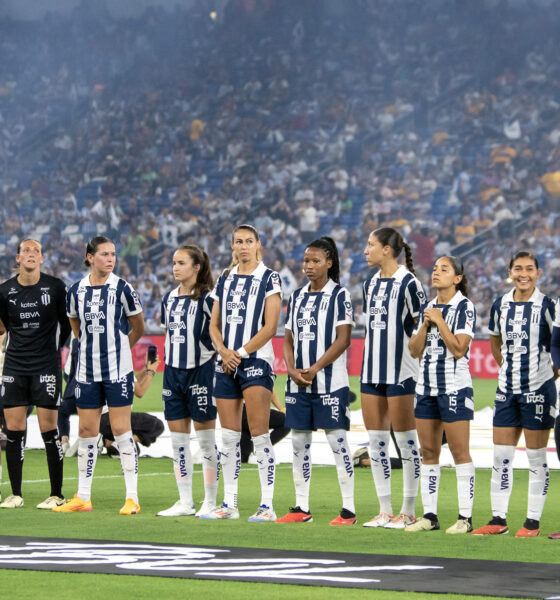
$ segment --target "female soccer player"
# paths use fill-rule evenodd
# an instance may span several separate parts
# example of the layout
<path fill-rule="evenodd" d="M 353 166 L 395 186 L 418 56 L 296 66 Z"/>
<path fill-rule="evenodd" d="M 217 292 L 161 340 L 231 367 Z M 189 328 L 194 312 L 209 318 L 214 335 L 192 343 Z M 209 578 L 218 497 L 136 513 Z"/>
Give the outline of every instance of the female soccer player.
<path fill-rule="evenodd" d="M 79 349 L 75 390 L 79 419 L 78 458 L 79 481 L 78 490 L 73 499 L 61 506 L 52 509 L 57 512 L 69 512 L 92 511 L 91 484 L 97 456 L 97 444 L 102 406 L 107 403 L 111 427 L 118 447 L 126 488 L 126 501 L 120 512 L 121 516 L 140 513 L 137 491 L 138 457 L 131 430 L 131 407 L 133 399 L 134 380 L 131 348 L 140 338 L 144 331 L 142 307 L 137 294 L 128 283 L 113 273 L 116 259 L 115 244 L 105 236 L 96 236 L 87 243 L 85 265 L 90 267 L 90 273 L 71 287 L 67 295 L 67 312 L 74 335 L 79 340 Z"/>
<path fill-rule="evenodd" d="M 208 255 L 199 247 L 192 245 L 181 245 L 175 253 L 173 259 L 173 275 L 179 286 L 165 295 L 162 302 L 161 321 L 166 330 L 163 393 L 164 412 L 171 434 L 174 469 L 180 499 L 171 507 L 159 512 L 158 516 L 170 517 L 194 515 L 195 511 L 192 494 L 192 481 L 193 465 L 190 447 L 190 427 L 192 419 L 201 451 L 205 498 L 197 517 L 216 509 L 216 497 L 218 481 L 218 458 L 215 440 L 216 407 L 213 400 L 214 352 L 209 332 L 213 301 L 210 294 L 214 285 Z"/>
<path fill-rule="evenodd" d="M 490 312 L 490 338 L 492 353 L 500 367 L 493 422 L 494 460 L 491 483 L 492 518 L 488 524 L 474 531 L 474 535 L 503 534 L 508 532 L 506 518 L 513 481 L 512 465 L 516 446 L 523 431 L 529 465 L 529 488 L 527 517 L 525 523 L 516 533 L 516 537 L 536 537 L 540 531 L 539 523 L 544 507 L 549 481 L 546 447 L 556 414 L 556 392 L 553 367 L 550 353 L 552 332 L 555 319 L 555 303 L 535 286 L 541 272 L 535 255 L 522 250 L 513 256 L 509 265 L 509 275 L 515 287 L 495 301 Z M 558 369 L 556 362 L 560 357 L 555 355 L 554 369 Z"/>
<path fill-rule="evenodd" d="M 417 317 L 426 300 L 421 284 L 415 276 L 411 250 L 397 230 L 386 227 L 375 230 L 370 236 L 364 252 L 369 267 L 379 267 L 379 271 L 364 283 L 363 300 L 367 323 L 361 379 L 362 412 L 370 443 L 371 468 L 380 506 L 380 514 L 364 524 L 365 527 L 381 527 L 401 529 L 415 521 L 415 508 L 420 470 L 420 463 L 413 405 L 415 381 L 419 364 L 409 355 L 408 344 Z M 391 467 L 389 454 L 390 430 L 392 425 L 402 458 L 403 470 L 403 502 L 398 516 L 393 516 L 391 493 Z M 407 267 L 398 264 L 397 258 L 404 249 Z"/>
<path fill-rule="evenodd" d="M 467 297 L 468 291 L 467 281 L 461 259 L 451 256 L 443 256 L 436 261 L 432 275 L 432 285 L 437 291 L 437 296 L 422 310 L 409 344 L 411 355 L 416 358 L 421 358 L 415 397 L 415 414 L 420 443 L 422 449 L 421 488 L 424 516 L 404 529 L 409 532 L 440 529 L 437 514 L 437 504 L 440 475 L 439 459 L 442 442 L 442 432 L 445 432 L 456 467 L 459 512 L 458 521 L 445 531 L 450 534 L 460 534 L 472 531 L 472 512 L 475 472 L 469 450 L 470 421 L 473 417 L 474 409 L 472 382 L 468 365 L 470 344 L 473 338 L 476 319 L 474 305 Z"/>
<path fill-rule="evenodd" d="M 356 523 L 354 500 L 354 472 L 346 434 L 350 427 L 348 394 L 349 384 L 346 363 L 346 349 L 350 345 L 353 316 L 350 294 L 339 282 L 339 259 L 336 244 L 331 238 L 323 237 L 308 244 L 305 250 L 303 267 L 309 283 L 291 294 L 288 306 L 284 345 L 284 353 L 288 374 L 286 389 L 286 426 L 292 428 L 293 474 L 297 506 L 276 521 L 281 523 L 312 522 L 312 516 L 309 507 L 309 492 L 312 460 L 311 455 L 312 432 L 319 428 L 324 429 L 335 459 L 343 506 L 340 515 L 331 521 L 330 525 L 352 525 Z"/>
<path fill-rule="evenodd" d="M 261 259 L 261 244 L 256 228 L 246 224 L 235 227 L 231 242 L 233 257 L 232 264 L 219 278 L 212 294 L 214 301 L 210 326 L 211 339 L 218 353 L 214 391 L 222 430 L 222 447 L 220 455 L 224 482 L 224 503 L 202 518 L 217 519 L 239 519 L 237 504 L 238 479 L 240 468 L 240 447 L 242 407 L 244 401 L 256 455 L 261 486 L 261 503 L 256 513 L 248 519 L 252 522 L 274 521 L 276 517 L 272 506 L 275 475 L 275 456 L 269 433 L 270 398 L 274 380 L 273 365 L 274 356 L 271 339 L 276 331 L 281 307 L 282 293 L 279 275 L 264 265 Z"/>
<path fill-rule="evenodd" d="M 17 508 L 23 506 L 22 487 L 22 474 L 24 454 L 24 442 L 27 426 L 27 414 L 29 406 L 36 405 L 39 425 L 45 448 L 51 488 L 51 495 L 36 507 L 49 510 L 65 502 L 62 492 L 63 472 L 63 451 L 57 428 L 57 406 L 60 401 L 62 380 L 60 348 L 70 333 L 70 326 L 65 313 L 66 288 L 61 280 L 40 271 L 44 259 L 41 245 L 37 240 L 25 239 L 19 244 L 16 259 L 18 274 L 0 285 L 0 335 L 7 332 L 7 343 L 3 374 L 0 378 L 0 403 L 4 409 L 4 419 L 7 430 L 6 459 L 12 492 L 0 505 L 1 508 Z"/>

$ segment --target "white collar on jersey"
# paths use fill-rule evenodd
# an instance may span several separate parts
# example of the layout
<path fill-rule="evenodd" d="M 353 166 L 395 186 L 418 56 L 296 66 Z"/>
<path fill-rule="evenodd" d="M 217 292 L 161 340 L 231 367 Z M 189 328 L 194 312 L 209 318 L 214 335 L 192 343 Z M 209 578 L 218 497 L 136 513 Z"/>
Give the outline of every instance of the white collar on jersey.
<path fill-rule="evenodd" d="M 544 295 L 542 293 L 536 286 L 532 295 L 529 299 L 524 302 L 528 303 L 533 303 L 540 302 Z M 504 295 L 504 300 L 508 302 L 515 302 L 514 297 L 515 288 L 514 287 Z"/>
<path fill-rule="evenodd" d="M 460 291 L 457 291 L 456 293 L 446 305 L 456 307 L 462 300 L 466 298 Z M 433 305 L 438 305 L 437 299 L 437 296 L 429 303 Z"/>
<path fill-rule="evenodd" d="M 310 282 L 309 282 L 302 288 L 303 293 L 321 293 L 332 294 L 333 291 L 337 284 L 331 279 L 329 278 L 326 283 L 325 285 L 320 292 L 310 292 L 309 290 Z"/>
<path fill-rule="evenodd" d="M 240 276 L 242 277 L 245 276 L 250 276 L 258 278 L 262 278 L 262 276 L 267 268 L 262 261 L 260 261 L 254 271 L 249 274 L 238 275 Z M 231 270 L 228 276 L 229 277 L 233 276 L 238 274 L 238 265 L 235 265 Z"/>
<path fill-rule="evenodd" d="M 399 265 L 399 266 L 391 278 L 381 278 L 381 268 L 375 273 L 374 278 L 379 279 L 393 279 L 398 281 L 402 281 L 405 276 L 411 272 L 403 265 Z"/>
<path fill-rule="evenodd" d="M 106 281 L 104 285 L 108 285 L 112 289 L 116 289 L 119 279 L 119 277 L 113 273 L 111 273 Z M 90 282 L 90 275 L 89 273 L 80 281 L 79 288 L 83 289 L 87 287 L 100 287 L 98 286 L 92 286 Z"/>

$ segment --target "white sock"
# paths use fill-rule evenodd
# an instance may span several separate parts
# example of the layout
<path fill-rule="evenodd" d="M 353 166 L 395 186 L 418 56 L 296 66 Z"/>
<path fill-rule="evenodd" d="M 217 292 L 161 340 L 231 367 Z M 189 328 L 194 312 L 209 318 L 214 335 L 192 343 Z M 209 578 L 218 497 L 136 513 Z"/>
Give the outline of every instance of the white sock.
<path fill-rule="evenodd" d="M 311 444 L 312 438 L 312 431 L 306 431 L 292 430 L 293 464 L 293 476 L 296 499 L 296 506 L 299 506 L 304 512 L 309 512 L 309 496 L 310 482 L 312 470 Z"/>
<path fill-rule="evenodd" d="M 467 518 L 472 517 L 472 512 L 474 496 L 475 478 L 475 470 L 473 462 L 457 465 L 456 466 L 457 491 L 458 497 L 458 511 L 461 516 Z"/>
<path fill-rule="evenodd" d="M 416 429 L 402 432 L 395 432 L 395 437 L 402 456 L 403 484 L 403 503 L 400 513 L 414 517 L 416 500 L 418 493 L 418 488 L 420 477 L 420 456 L 418 448 L 418 442 Z"/>
<path fill-rule="evenodd" d="M 512 467 L 515 451 L 515 446 L 495 445 L 493 456 L 493 467 L 491 481 L 491 506 L 493 515 L 505 519 L 508 511 L 508 506 L 513 484 L 513 472 Z"/>
<path fill-rule="evenodd" d="M 239 432 L 227 429 L 222 429 L 222 447 L 220 453 L 220 461 L 224 483 L 224 504 L 231 508 L 237 508 L 238 479 L 241 466 L 240 441 L 241 433 Z"/>
<path fill-rule="evenodd" d="M 120 435 L 114 437 L 117 444 L 119 451 L 120 460 L 125 482 L 126 494 L 126 499 L 130 498 L 137 503 L 138 499 L 137 485 L 138 479 L 138 453 L 132 435 L 132 430 Z"/>
<path fill-rule="evenodd" d="M 371 460 L 371 469 L 378 499 L 380 513 L 393 514 L 391 496 L 391 468 L 389 452 L 390 432 L 383 430 L 368 430 L 368 434 L 370 442 L 370 447 L 369 452 Z"/>
<path fill-rule="evenodd" d="M 79 481 L 77 494 L 80 499 L 87 502 L 91 499 L 91 494 L 92 480 L 97 457 L 97 436 L 93 437 L 87 438 L 78 437 L 77 459 L 79 475 Z"/>
<path fill-rule="evenodd" d="M 190 434 L 181 432 L 171 432 L 171 439 L 173 455 L 173 465 L 180 501 L 189 508 L 193 506 L 192 489 L 192 479 L 193 469 L 192 456 L 190 448 Z"/>
<path fill-rule="evenodd" d="M 202 458 L 202 466 L 204 485 L 205 497 L 205 501 L 212 506 L 216 506 L 216 500 L 219 477 L 219 463 L 217 447 L 215 441 L 215 429 L 205 429 L 196 431 L 197 439 L 201 450 Z"/>
<path fill-rule="evenodd" d="M 540 520 L 543 511 L 549 484 L 549 471 L 546 454 L 546 448 L 534 449 L 527 448 L 526 451 L 530 469 L 529 474 L 528 503 L 527 518 L 536 520 Z"/>
<path fill-rule="evenodd" d="M 421 467 L 421 492 L 424 514 L 430 513 L 437 515 L 438 494 L 440 478 L 440 465 L 422 464 Z"/>
<path fill-rule="evenodd" d="M 261 488 L 261 505 L 266 507 L 272 509 L 273 505 L 274 485 L 275 479 L 275 455 L 269 432 L 252 438 L 256 457 Z"/>
<path fill-rule="evenodd" d="M 354 495 L 354 471 L 347 441 L 347 435 L 345 430 L 340 429 L 326 431 L 326 436 L 334 455 L 342 498 L 342 504 L 344 508 L 355 514 Z"/>

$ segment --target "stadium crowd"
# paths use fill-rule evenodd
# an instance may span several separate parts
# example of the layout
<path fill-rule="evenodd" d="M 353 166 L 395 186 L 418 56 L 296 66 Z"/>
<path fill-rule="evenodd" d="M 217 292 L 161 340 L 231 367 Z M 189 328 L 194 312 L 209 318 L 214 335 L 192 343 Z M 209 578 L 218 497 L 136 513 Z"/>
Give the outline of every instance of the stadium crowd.
<path fill-rule="evenodd" d="M 80 277 L 83 244 L 102 232 L 119 241 L 120 273 L 136 286 L 145 304 L 148 330 L 157 328 L 160 300 L 171 285 L 171 253 L 179 242 L 199 243 L 208 251 L 216 275 L 230 262 L 229 237 L 233 222 L 251 221 L 262 234 L 266 260 L 280 272 L 288 295 L 302 279 L 299 258 L 305 241 L 330 233 L 342 251 L 342 278 L 358 305 L 367 268 L 363 255 L 367 235 L 380 224 L 399 228 L 414 248 L 420 277 L 425 285 L 435 256 L 451 252 L 463 254 L 480 323 L 486 326 L 492 297 L 506 286 L 506 256 L 519 246 L 535 249 L 544 268 L 543 291 L 557 293 L 559 281 L 557 207 L 558 73 L 553 19 L 534 5 L 502 10 L 479 7 L 474 11 L 458 2 L 444 12 L 438 3 L 359 3 L 340 15 L 322 11 L 321 2 L 306 3 L 287 11 L 272 1 L 251 16 L 231 2 L 224 20 L 237 23 L 235 31 L 209 18 L 203 4 L 171 14 L 151 8 L 140 19 L 119 19 L 85 8 L 68 17 L 48 15 L 43 22 L 7 27 L 1 43 L 9 58 L 0 68 L 1 154 L 5 158 L 0 197 L 4 227 L 0 247 L 9 249 L 25 235 L 42 239 L 48 269 L 69 284 Z M 29 157 L 21 155 L 24 142 L 46 129 L 51 132 Z M 0 275 L 10 275 L 10 252 L 2 252 Z"/>

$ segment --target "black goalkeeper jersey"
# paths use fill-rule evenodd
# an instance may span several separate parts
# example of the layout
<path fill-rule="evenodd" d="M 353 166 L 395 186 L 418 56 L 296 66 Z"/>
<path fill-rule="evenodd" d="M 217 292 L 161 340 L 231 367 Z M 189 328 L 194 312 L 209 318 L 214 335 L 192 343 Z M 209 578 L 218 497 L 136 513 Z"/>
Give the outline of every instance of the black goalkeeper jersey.
<path fill-rule="evenodd" d="M 60 367 L 60 346 L 70 334 L 70 325 L 65 311 L 66 287 L 61 279 L 42 273 L 37 284 L 23 287 L 15 276 L 0 285 L 0 318 L 7 331 L 7 337 L 4 367 L 5 372 L 24 374 L 37 374 Z"/>

